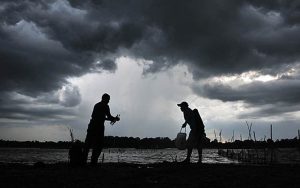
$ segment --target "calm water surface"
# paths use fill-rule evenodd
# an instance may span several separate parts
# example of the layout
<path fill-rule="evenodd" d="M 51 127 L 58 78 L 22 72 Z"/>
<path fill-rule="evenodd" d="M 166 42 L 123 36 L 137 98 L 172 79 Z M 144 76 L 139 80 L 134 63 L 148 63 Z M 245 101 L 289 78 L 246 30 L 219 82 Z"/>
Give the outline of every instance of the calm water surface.
<path fill-rule="evenodd" d="M 99 158 L 99 162 L 103 160 L 104 163 L 113 162 L 121 162 L 142 164 L 151 163 L 156 163 L 165 161 L 172 162 L 176 160 L 181 161 L 185 159 L 186 155 L 186 150 L 178 150 L 173 148 L 167 149 L 159 149 L 155 150 L 147 149 L 148 150 L 142 149 L 143 150 L 129 148 L 123 149 L 112 148 L 110 149 L 105 149 Z M 36 162 L 41 161 L 45 163 L 68 162 L 68 149 L 49 149 L 27 148 L 0 148 L 0 163 L 17 163 L 32 164 Z M 221 156 L 219 156 L 216 149 L 203 149 L 203 163 L 237 163 L 237 161 L 231 160 Z M 198 155 L 195 149 L 191 158 L 192 162 L 197 162 Z"/>

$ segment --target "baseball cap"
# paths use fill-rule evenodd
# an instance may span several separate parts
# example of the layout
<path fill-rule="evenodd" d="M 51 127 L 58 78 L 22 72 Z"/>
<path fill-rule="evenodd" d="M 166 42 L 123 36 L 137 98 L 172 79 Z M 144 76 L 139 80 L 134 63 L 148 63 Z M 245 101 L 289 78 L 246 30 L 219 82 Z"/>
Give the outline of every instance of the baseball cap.
<path fill-rule="evenodd" d="M 177 106 L 181 107 L 185 107 L 183 106 L 188 107 L 188 103 L 184 101 L 185 102 L 181 102 L 180 104 L 177 104 Z"/>

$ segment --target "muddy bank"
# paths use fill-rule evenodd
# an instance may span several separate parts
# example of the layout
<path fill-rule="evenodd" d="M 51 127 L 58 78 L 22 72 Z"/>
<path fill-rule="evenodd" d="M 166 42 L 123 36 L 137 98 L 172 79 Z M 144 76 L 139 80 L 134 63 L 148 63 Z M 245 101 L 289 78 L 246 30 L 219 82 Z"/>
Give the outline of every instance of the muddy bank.
<path fill-rule="evenodd" d="M 40 164 L 35 166 L 16 164 L 0 164 L 0 187 L 6 188 L 11 187 L 67 187 L 65 188 L 85 187 L 169 187 L 237 187 L 299 187 L 300 181 L 299 165 L 266 165 L 262 166 L 248 165 L 220 164 L 204 164 L 200 165 L 194 164 L 162 163 L 144 165 L 120 163 L 106 163 L 94 167 L 90 166 L 78 167 L 70 167 L 64 162 L 59 164 Z"/>

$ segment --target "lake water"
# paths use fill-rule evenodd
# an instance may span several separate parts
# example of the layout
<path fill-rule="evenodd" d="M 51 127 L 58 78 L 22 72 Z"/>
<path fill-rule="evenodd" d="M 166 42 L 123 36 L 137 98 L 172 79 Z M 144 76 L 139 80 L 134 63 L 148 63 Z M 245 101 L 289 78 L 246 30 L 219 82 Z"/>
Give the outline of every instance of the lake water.
<path fill-rule="evenodd" d="M 154 150 L 148 149 L 137 149 L 129 148 L 123 149 L 112 148 L 110 149 L 104 149 L 103 152 L 99 158 L 99 162 L 103 160 L 104 163 L 113 162 L 121 162 L 141 164 L 156 163 L 165 161 L 172 162 L 176 160 L 181 161 L 185 159 L 186 155 L 186 151 L 172 148 L 168 149 L 158 149 Z M 68 161 L 68 149 L 50 149 L 28 148 L 0 148 L 0 163 L 14 163 L 33 164 L 40 161 L 51 164 L 51 163 L 64 162 Z M 217 149 L 203 149 L 203 163 L 239 163 L 235 160 L 231 160 L 225 157 L 219 156 Z M 194 150 L 191 158 L 191 162 L 197 162 L 198 155 L 196 150 Z"/>

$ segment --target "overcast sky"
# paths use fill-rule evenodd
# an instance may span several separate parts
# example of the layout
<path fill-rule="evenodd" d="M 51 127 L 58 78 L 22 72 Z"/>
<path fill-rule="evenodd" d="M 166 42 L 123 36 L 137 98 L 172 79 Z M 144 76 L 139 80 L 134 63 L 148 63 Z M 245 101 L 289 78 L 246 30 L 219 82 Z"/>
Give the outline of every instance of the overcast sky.
<path fill-rule="evenodd" d="M 182 113 L 176 104 L 186 100 L 192 109 L 197 107 L 204 121 L 207 136 L 212 139 L 222 130 L 223 140 L 231 139 L 234 130 L 236 139 L 248 139 L 248 131 L 246 123 L 251 124 L 257 140 L 270 137 L 270 127 L 272 123 L 274 139 L 295 138 L 300 124 L 300 0 L 260 0 L 193 0 L 189 1 L 163 0 L 158 1 L 152 0 L 27 0 L 0 0 L 0 139 L 11 140 L 70 140 L 68 128 L 74 129 L 75 138 L 84 140 L 87 127 L 94 104 L 99 102 L 103 93 L 111 94 L 110 108 L 112 115 L 121 114 L 121 121 L 112 126 L 106 123 L 106 135 L 136 137 L 175 137 L 184 121 Z"/>

